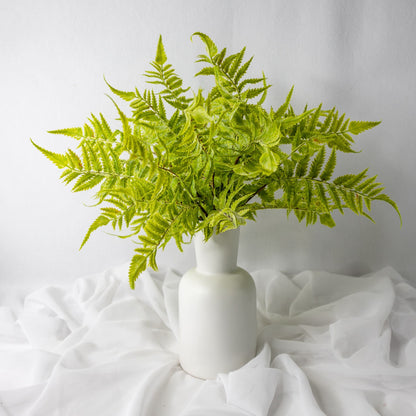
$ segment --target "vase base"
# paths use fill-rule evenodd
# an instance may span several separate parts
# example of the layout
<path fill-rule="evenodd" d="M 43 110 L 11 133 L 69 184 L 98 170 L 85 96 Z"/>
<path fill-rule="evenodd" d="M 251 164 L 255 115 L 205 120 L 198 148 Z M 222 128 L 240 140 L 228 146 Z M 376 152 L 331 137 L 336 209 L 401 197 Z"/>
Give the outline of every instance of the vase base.
<path fill-rule="evenodd" d="M 193 365 L 187 365 L 183 360 L 179 359 L 179 364 L 182 370 L 189 375 L 195 378 L 203 380 L 209 380 L 216 379 L 219 374 L 226 374 L 230 372 L 235 371 L 241 368 L 254 358 L 257 352 L 254 352 L 251 357 L 246 357 L 246 359 L 235 365 L 231 365 L 225 366 L 220 369 L 219 370 L 218 366 L 214 372 L 212 367 L 208 368 L 204 368 Z"/>

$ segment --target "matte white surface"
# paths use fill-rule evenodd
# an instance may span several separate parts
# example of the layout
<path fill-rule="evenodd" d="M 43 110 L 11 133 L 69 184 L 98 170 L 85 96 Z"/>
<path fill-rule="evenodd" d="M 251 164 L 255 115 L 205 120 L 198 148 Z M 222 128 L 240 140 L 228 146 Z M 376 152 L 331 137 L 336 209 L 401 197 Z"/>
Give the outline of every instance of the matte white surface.
<path fill-rule="evenodd" d="M 388 268 L 361 279 L 322 272 L 303 272 L 291 278 L 279 273 L 265 270 L 252 273 L 257 287 L 258 322 L 260 331 L 257 356 L 241 369 L 208 381 L 199 380 L 183 372 L 178 363 L 177 287 L 181 276 L 170 271 L 143 275 L 132 292 L 125 281 L 126 265 L 100 274 L 79 279 L 69 288 L 48 286 L 28 295 L 15 316 L 16 308 L 0 307 L 0 416 L 131 416 L 135 415 L 180 416 L 224 415 L 231 416 L 414 416 L 416 412 L 416 290 L 392 269 Z"/>
<path fill-rule="evenodd" d="M 204 379 L 213 379 L 220 373 L 230 372 L 239 368 L 255 357 L 257 343 L 256 304 L 256 290 L 254 282 L 249 273 L 237 266 L 237 260 L 239 237 L 239 228 L 222 233 L 213 235 L 206 243 L 200 233 L 197 237 L 195 243 L 196 257 L 197 261 L 196 266 L 184 274 L 180 282 L 178 292 L 179 334 L 179 357 L 182 368 L 191 375 Z"/>
<path fill-rule="evenodd" d="M 72 140 L 47 134 L 46 130 L 82 125 L 91 113 L 104 113 L 111 121 L 117 117 L 115 109 L 105 94 L 109 92 L 102 77 L 124 90 L 145 87 L 143 74 L 154 55 L 159 33 L 163 35 L 168 58 L 185 81 L 195 89 L 209 81 L 192 78 L 199 66 L 193 62 L 203 48 L 199 41 L 190 42 L 190 34 L 197 30 L 208 33 L 217 43 L 232 52 L 247 46 L 247 56 L 255 55 L 252 74 L 264 71 L 272 85 L 266 105 L 278 106 L 292 86 L 296 85 L 292 103 L 299 112 L 305 103 L 316 107 L 321 101 L 327 109 L 335 105 L 353 119 L 383 120 L 379 127 L 359 137 L 356 148 L 363 152 L 354 156 L 340 155 L 336 174 L 344 174 L 349 170 L 360 171 L 367 167 L 386 185 L 386 190 L 399 204 L 405 221 L 402 230 L 393 210 L 381 203 L 374 206 L 375 225 L 350 213 L 336 216 L 337 228 L 330 230 L 320 225 L 306 229 L 293 218 L 287 221 L 285 213 L 273 211 L 260 214 L 257 222 L 243 227 L 241 234 L 242 267 L 251 270 L 261 267 L 270 267 L 292 273 L 306 268 L 358 274 L 391 265 L 408 279 L 416 279 L 415 161 L 416 55 L 416 3 L 412 0 L 335 1 L 231 0 L 120 1 L 110 0 L 65 1 L 55 0 L 21 0 L 0 2 L 0 103 L 1 125 L 0 202 L 0 284 L 36 287 L 45 283 L 64 282 L 129 260 L 136 245 L 98 231 L 80 253 L 78 248 L 88 227 L 98 215 L 98 209 L 82 206 L 92 202 L 87 194 L 74 194 L 58 180 L 60 172 L 30 145 L 29 138 L 58 152 L 74 144 Z M 189 246 L 183 255 L 171 244 L 159 257 L 159 262 L 184 272 L 194 265 L 193 250 Z"/>
<path fill-rule="evenodd" d="M 205 274 L 196 269 L 192 269 L 184 274 L 180 282 L 178 298 L 180 338 L 179 347 L 180 362 L 183 369 L 191 375 L 204 379 L 211 379 L 216 378 L 217 374 L 236 370 L 253 358 L 256 351 L 257 328 L 256 323 L 256 291 L 252 277 L 245 270 L 238 268 L 232 273 L 225 273 Z"/>
<path fill-rule="evenodd" d="M 204 236 L 203 232 L 198 232 L 194 238 L 194 242 L 196 265 L 197 270 L 206 273 L 230 273 L 234 272 L 237 266 L 237 262 L 238 254 L 240 229 L 238 228 L 218 234 L 214 234 L 208 241 L 204 241 Z"/>

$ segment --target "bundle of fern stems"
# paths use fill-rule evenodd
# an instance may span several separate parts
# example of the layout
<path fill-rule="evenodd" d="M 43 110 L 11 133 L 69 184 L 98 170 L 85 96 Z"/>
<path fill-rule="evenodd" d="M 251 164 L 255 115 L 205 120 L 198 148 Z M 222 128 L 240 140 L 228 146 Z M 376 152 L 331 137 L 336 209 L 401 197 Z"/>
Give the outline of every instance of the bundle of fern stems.
<path fill-rule="evenodd" d="M 128 279 L 132 288 L 139 275 L 149 266 L 157 270 L 156 255 L 172 238 L 180 249 L 199 231 L 203 231 L 207 240 L 214 233 L 236 228 L 255 218 L 258 211 L 268 209 L 285 210 L 307 225 L 318 222 L 329 227 L 335 226 L 332 212 L 348 210 L 373 220 L 369 214 L 373 201 L 381 200 L 389 204 L 400 214 L 396 203 L 386 194 L 375 176 L 368 176 L 367 171 L 346 174 L 333 178 L 338 152 L 355 153 L 353 136 L 376 126 L 379 122 L 351 121 L 334 109 L 326 110 L 320 105 L 312 110 L 306 107 L 297 115 L 290 103 L 294 87 L 279 108 L 266 110 L 263 106 L 269 87 L 265 75 L 252 79 L 246 75 L 253 58 L 245 60 L 245 48 L 228 56 L 226 49 L 219 50 L 213 41 L 205 34 L 197 32 L 192 35 L 201 38 L 207 53 L 199 55 L 197 62 L 205 64 L 195 76 L 211 76 L 214 81 L 211 90 L 194 92 L 184 87 L 183 82 L 169 62 L 160 36 L 155 58 L 145 76 L 159 90 L 121 91 L 107 83 L 114 95 L 129 103 L 130 113 L 126 115 L 112 98 L 118 114 L 119 129 L 112 130 L 102 114 L 91 116 L 83 127 L 54 130 L 49 133 L 69 136 L 79 142 L 77 148 L 60 155 L 32 143 L 62 171 L 63 183 L 72 185 L 73 192 L 97 189 L 95 196 L 101 212 L 90 226 L 81 245 L 86 243 L 92 232 L 109 224 L 116 230 L 129 229 L 128 233 L 120 238 L 135 238 L 138 245 L 131 260 Z"/>

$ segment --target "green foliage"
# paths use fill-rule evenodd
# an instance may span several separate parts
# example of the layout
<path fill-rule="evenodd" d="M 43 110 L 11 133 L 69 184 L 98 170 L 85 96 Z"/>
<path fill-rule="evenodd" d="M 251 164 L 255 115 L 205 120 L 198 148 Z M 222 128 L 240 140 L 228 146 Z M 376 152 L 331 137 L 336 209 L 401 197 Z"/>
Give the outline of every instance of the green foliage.
<path fill-rule="evenodd" d="M 374 175 L 369 177 L 366 170 L 357 174 L 348 174 L 332 179 L 336 164 L 337 152 L 354 153 L 352 136 L 376 126 L 379 122 L 351 121 L 334 109 L 326 110 L 320 105 L 297 114 L 290 103 L 293 92 L 292 87 L 285 101 L 277 110 L 266 111 L 262 106 L 269 88 L 264 74 L 260 77 L 246 77 L 253 57 L 245 61 L 245 48 L 228 56 L 225 48 L 220 50 L 207 35 L 198 32 L 193 34 L 205 44 L 206 53 L 197 57 L 204 67 L 195 75 L 212 77 L 214 82 L 210 91 L 191 94 L 168 61 L 161 36 L 158 41 L 156 56 L 145 76 L 159 90 L 121 91 L 108 84 L 113 94 L 130 104 L 130 112 L 127 116 L 114 101 L 120 124 L 119 130 L 112 130 L 103 115 L 92 115 L 83 127 L 56 130 L 49 132 L 68 136 L 78 141 L 77 149 L 57 154 L 32 143 L 62 171 L 63 182 L 71 185 L 74 192 L 95 188 L 100 214 L 90 227 L 81 245 L 85 244 L 93 231 L 110 224 L 114 230 L 129 229 L 128 237 L 137 237 L 138 246 L 131 262 L 129 276 L 131 286 L 146 267 L 157 268 L 155 253 L 173 239 L 179 248 L 201 229 L 208 239 L 215 230 L 221 232 L 243 225 L 248 220 L 254 220 L 257 211 L 265 209 L 283 209 L 308 225 L 318 222 L 329 227 L 334 227 L 333 212 L 349 209 L 356 214 L 368 217 L 372 202 L 380 200 L 389 204 L 400 214 L 396 203 L 383 192 L 383 188 Z"/>

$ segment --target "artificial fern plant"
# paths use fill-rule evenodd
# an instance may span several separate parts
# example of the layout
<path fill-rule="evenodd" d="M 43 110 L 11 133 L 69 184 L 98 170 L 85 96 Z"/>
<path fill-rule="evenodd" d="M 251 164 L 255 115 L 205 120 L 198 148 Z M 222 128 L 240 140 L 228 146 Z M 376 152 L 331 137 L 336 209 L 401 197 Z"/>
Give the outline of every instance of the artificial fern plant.
<path fill-rule="evenodd" d="M 96 188 L 97 205 L 101 205 L 101 212 L 89 228 L 81 245 L 85 244 L 93 231 L 110 223 L 114 229 L 129 229 L 128 237 L 136 237 L 139 244 L 130 263 L 129 278 L 132 289 L 139 274 L 149 266 L 156 269 L 156 252 L 174 238 L 179 248 L 198 231 L 202 230 L 208 239 L 213 233 L 235 228 L 254 218 L 258 210 L 283 209 L 308 225 L 318 221 L 329 227 L 335 226 L 332 211 L 342 212 L 347 209 L 368 218 L 372 202 L 379 200 L 389 204 L 400 214 L 396 203 L 384 193 L 382 185 L 364 171 L 332 178 L 338 152 L 352 153 L 353 136 L 376 126 L 379 122 L 351 121 L 334 108 L 327 110 L 319 107 L 296 114 L 290 103 L 293 87 L 282 105 L 276 109 L 262 107 L 269 87 L 265 76 L 247 79 L 246 74 L 253 58 L 244 61 L 245 49 L 228 56 L 225 48 L 219 51 L 213 41 L 205 34 L 198 32 L 193 35 L 199 37 L 206 46 L 206 54 L 199 55 L 197 61 L 205 65 L 195 76 L 211 76 L 215 83 L 209 91 L 191 92 L 168 63 L 161 37 L 158 42 L 156 56 L 145 76 L 159 89 L 125 92 L 108 85 L 113 93 L 130 104 L 131 113 L 126 115 L 114 101 L 122 127 L 112 130 L 103 115 L 93 115 L 83 127 L 54 130 L 49 133 L 70 136 L 78 141 L 77 151 L 69 149 L 65 154 L 57 154 L 32 143 L 63 172 L 61 176 L 65 184 L 71 183 L 74 192 Z"/>

